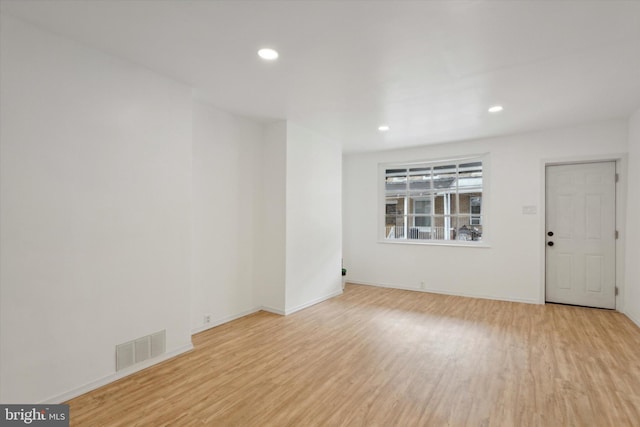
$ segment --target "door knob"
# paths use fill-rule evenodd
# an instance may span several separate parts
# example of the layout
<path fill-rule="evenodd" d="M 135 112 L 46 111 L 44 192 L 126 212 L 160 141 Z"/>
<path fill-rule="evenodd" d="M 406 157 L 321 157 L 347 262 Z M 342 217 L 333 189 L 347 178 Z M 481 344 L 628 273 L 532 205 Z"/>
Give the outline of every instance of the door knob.
<path fill-rule="evenodd" d="M 554 235 L 555 234 L 551 231 L 550 230 L 547 234 L 549 235 L 547 236 L 551 236 L 550 237 Z"/>
<path fill-rule="evenodd" d="M 549 246 L 553 246 L 554 244 L 555 243 L 551 241 L 546 244 Z"/>

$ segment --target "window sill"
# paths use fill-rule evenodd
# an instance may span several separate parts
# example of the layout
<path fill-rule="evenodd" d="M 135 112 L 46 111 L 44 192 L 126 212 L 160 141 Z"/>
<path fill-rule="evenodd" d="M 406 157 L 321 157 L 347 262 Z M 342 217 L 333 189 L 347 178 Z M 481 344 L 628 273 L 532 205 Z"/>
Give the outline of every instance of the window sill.
<path fill-rule="evenodd" d="M 426 246 L 448 246 L 455 247 L 478 248 L 491 248 L 490 244 L 486 242 L 480 242 L 450 241 L 426 241 L 404 240 L 392 240 L 384 239 L 382 240 L 378 240 L 378 243 L 389 244 L 411 245 Z"/>

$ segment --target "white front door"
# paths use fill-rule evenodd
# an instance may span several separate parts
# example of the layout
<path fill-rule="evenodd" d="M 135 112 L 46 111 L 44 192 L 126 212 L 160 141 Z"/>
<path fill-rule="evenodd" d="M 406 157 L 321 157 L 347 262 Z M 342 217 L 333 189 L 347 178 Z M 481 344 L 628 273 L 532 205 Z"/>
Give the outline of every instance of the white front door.
<path fill-rule="evenodd" d="M 546 173 L 546 301 L 611 309 L 615 307 L 615 161 L 595 163 L 547 166 Z"/>

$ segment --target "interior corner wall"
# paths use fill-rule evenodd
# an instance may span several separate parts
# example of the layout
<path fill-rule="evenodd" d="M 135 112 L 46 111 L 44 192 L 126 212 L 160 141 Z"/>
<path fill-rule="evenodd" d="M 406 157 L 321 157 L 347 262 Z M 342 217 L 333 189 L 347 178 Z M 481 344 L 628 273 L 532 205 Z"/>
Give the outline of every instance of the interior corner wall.
<path fill-rule="evenodd" d="M 258 190 L 262 176 L 262 153 L 263 125 L 258 123 L 217 109 L 199 101 L 194 101 L 193 134 L 193 200 L 191 329 L 195 332 L 211 327 L 255 310 L 259 305 L 254 296 L 254 238 L 258 229 L 255 212 L 259 207 L 257 202 Z M 211 316 L 208 324 L 204 320 L 204 315 Z"/>
<path fill-rule="evenodd" d="M 286 178 L 287 156 L 287 121 L 278 121 L 265 126 L 263 141 L 263 155 L 259 181 L 256 186 L 258 193 L 256 199 L 257 203 L 256 222 L 258 226 L 255 236 L 254 256 L 255 262 L 254 291 L 256 300 L 263 309 L 285 315 L 286 249 Z"/>
<path fill-rule="evenodd" d="M 341 147 L 336 143 L 292 122 L 288 122 L 287 130 L 286 219 L 286 313 L 292 312 L 341 293 L 342 221 L 342 160 Z"/>
<path fill-rule="evenodd" d="M 190 297 L 192 114 L 191 89 L 154 73 L 2 14 L 0 57 L 0 122 L 0 252 L 0 402 L 11 403 L 55 401 L 68 394 L 115 375 L 115 345 L 165 329 L 168 354 L 191 348 Z"/>
<path fill-rule="evenodd" d="M 625 313 L 640 327 L 640 262 L 640 247 L 638 243 L 640 239 L 640 224 L 638 220 L 640 216 L 640 109 L 629 119 L 628 159 L 627 216 L 626 237 L 626 264 L 625 287 Z"/>
<path fill-rule="evenodd" d="M 627 150 L 627 120 L 612 120 L 604 122 L 525 134 L 448 144 L 431 145 L 410 149 L 361 154 L 346 155 L 344 161 L 344 221 L 343 225 L 345 246 L 344 262 L 351 282 L 460 295 L 536 303 L 543 303 L 544 269 L 543 255 L 544 241 L 544 164 L 546 160 L 565 161 L 622 156 Z M 487 173 L 490 183 L 487 205 L 489 216 L 486 226 L 490 228 L 489 248 L 391 243 L 378 242 L 379 179 L 377 166 L 381 163 L 451 158 L 488 152 L 490 163 Z M 536 215 L 523 213 L 523 206 L 536 206 Z"/>

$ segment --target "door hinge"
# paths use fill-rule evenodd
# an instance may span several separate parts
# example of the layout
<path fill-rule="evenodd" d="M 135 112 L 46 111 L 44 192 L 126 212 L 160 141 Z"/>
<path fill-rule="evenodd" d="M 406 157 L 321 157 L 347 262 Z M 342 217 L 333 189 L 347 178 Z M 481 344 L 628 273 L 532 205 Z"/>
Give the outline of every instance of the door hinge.
<path fill-rule="evenodd" d="M 615 230 L 615 239 L 619 239 L 619 231 L 617 230 Z"/>
<path fill-rule="evenodd" d="M 616 183 L 619 182 L 619 175 L 617 172 L 615 175 L 615 181 Z"/>
<path fill-rule="evenodd" d="M 619 289 L 616 285 L 615 290 L 615 296 L 618 296 L 619 292 Z"/>

